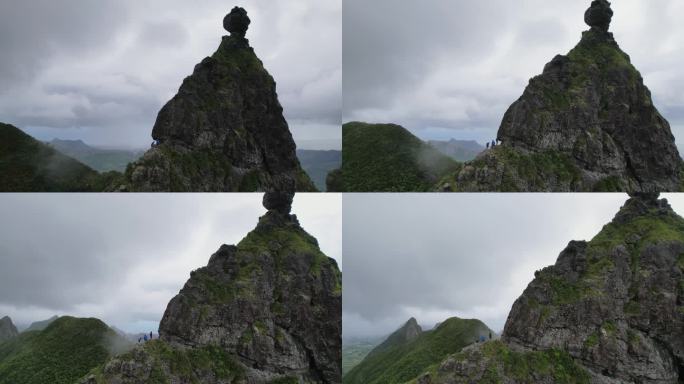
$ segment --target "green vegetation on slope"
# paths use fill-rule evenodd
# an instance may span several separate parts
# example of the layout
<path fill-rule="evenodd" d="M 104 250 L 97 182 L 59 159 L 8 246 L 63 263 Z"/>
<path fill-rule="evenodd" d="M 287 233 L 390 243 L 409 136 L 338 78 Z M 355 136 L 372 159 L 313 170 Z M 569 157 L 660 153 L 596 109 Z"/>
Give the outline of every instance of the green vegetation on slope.
<path fill-rule="evenodd" d="M 435 182 L 448 173 L 454 172 L 462 165 L 425 143 L 400 126 L 392 124 L 370 124 L 358 122 L 351 122 L 343 125 L 343 139 L 342 170 L 343 184 L 346 191 L 355 192 L 365 192 L 382 191 L 395 192 L 428 191 Z"/>
<path fill-rule="evenodd" d="M 469 169 L 486 170 L 491 173 L 501 172 L 501 181 L 492 192 L 518 192 L 527 190 L 528 186 L 532 186 L 533 189 L 542 191 L 548 189 L 554 184 L 564 184 L 573 185 L 581 181 L 581 173 L 579 169 L 569 157 L 558 152 L 552 151 L 524 154 L 517 150 L 502 145 L 489 150 L 486 157 L 480 157 L 464 165 L 464 170 L 468 172 Z M 473 185 L 463 186 L 458 183 L 459 172 L 455 172 L 441 179 L 434 188 L 442 190 L 446 185 L 450 191 L 458 192 L 473 189 Z"/>
<path fill-rule="evenodd" d="M 581 366 L 577 365 L 570 355 L 565 352 L 554 349 L 544 351 L 524 352 L 517 352 L 512 350 L 501 341 L 493 341 L 482 344 L 480 348 L 473 351 L 464 351 L 453 356 L 453 360 L 460 361 L 470 359 L 486 365 L 483 376 L 479 379 L 478 384 L 499 384 L 504 382 L 504 378 L 522 384 L 533 384 L 542 379 L 551 379 L 558 384 L 589 384 L 589 375 Z M 435 367 L 430 371 L 436 378 L 435 382 L 442 382 L 443 376 L 448 376 L 450 372 L 441 372 Z M 462 377 L 457 380 L 448 382 L 465 383 Z"/>
<path fill-rule="evenodd" d="M 96 171 L 77 161 L 34 139 L 14 126 L 0 123 L 0 191 L 29 192 L 59 192 L 100 191 L 105 189 L 120 174 L 113 172 L 100 175 Z"/>
<path fill-rule="evenodd" d="M 29 327 L 22 332 L 38 331 L 42 331 L 43 330 L 53 322 L 59 318 L 57 315 L 54 316 L 48 319 L 42 321 L 38 321 L 31 323 Z"/>
<path fill-rule="evenodd" d="M 150 384 L 166 384 L 170 382 L 166 371 L 168 366 L 168 372 L 186 382 L 194 384 L 202 384 L 198 374 L 210 372 L 217 378 L 230 383 L 237 382 L 244 379 L 245 375 L 244 368 L 237 363 L 234 358 L 217 346 L 207 346 L 183 350 L 176 348 L 172 348 L 163 341 L 156 339 L 148 342 L 127 353 L 119 356 L 117 360 L 143 363 L 140 358 L 144 356 L 145 364 L 150 363 L 151 369 L 146 382 Z M 95 382 L 99 384 L 108 382 L 103 378 L 102 366 L 92 370 L 89 374 L 94 376 Z"/>
<path fill-rule="evenodd" d="M 42 331 L 36 331 L 24 332 L 14 339 L 0 345 L 0 384 L 42 384 L 46 383 L 61 384 L 71 384 L 114 354 L 124 351 L 130 344 L 101 321 L 96 319 L 82 319 L 64 316 L 54 321 Z"/>
<path fill-rule="evenodd" d="M 393 384 L 406 382 L 418 376 L 431 366 L 440 362 L 449 355 L 458 352 L 464 347 L 475 342 L 481 336 L 487 336 L 490 331 L 481 321 L 450 318 L 442 323 L 434 330 L 423 332 L 416 338 L 405 343 L 393 343 L 393 345 L 385 345 L 382 351 L 372 351 L 366 358 L 343 377 L 343 384 Z"/>
<path fill-rule="evenodd" d="M 345 340 L 343 343 L 342 352 L 342 374 L 343 376 L 362 361 L 374 347 L 378 345 L 378 340 L 359 340 L 349 341 Z"/>
<path fill-rule="evenodd" d="M 648 213 L 642 214 L 624 221 L 614 221 L 604 226 L 600 232 L 588 243 L 587 252 L 588 269 L 575 283 L 561 279 L 554 274 L 552 268 L 546 268 L 537 272 L 536 276 L 549 285 L 554 295 L 554 304 L 562 304 L 576 302 L 586 295 L 591 294 L 596 287 L 594 285 L 602 280 L 596 278 L 605 274 L 615 266 L 611 258 L 613 248 L 619 246 L 625 246 L 630 254 L 631 268 L 637 276 L 640 268 L 639 261 L 643 248 L 648 245 L 658 243 L 675 241 L 684 243 L 684 219 L 675 213 L 663 214 L 652 208 Z"/>

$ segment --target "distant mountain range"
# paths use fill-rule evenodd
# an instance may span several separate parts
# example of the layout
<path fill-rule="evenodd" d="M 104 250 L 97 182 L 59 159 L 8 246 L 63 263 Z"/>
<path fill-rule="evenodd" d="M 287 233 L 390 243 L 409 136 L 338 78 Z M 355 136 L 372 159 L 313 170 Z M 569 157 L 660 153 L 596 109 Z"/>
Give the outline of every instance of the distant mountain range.
<path fill-rule="evenodd" d="M 33 330 L 23 332 L 0 344 L 0 384 L 72 384 L 110 357 L 126 351 L 133 347 L 133 344 L 121 337 L 103 322 L 93 318 L 77 318 L 65 316 L 36 323 Z M 43 329 L 37 330 L 44 325 Z"/>
<path fill-rule="evenodd" d="M 46 144 L 61 152 L 78 160 L 96 170 L 100 172 L 116 171 L 120 172 L 124 172 L 128 164 L 138 159 L 144 153 L 144 149 L 136 150 L 112 149 L 99 148 L 88 145 L 81 140 L 66 140 L 54 139 Z"/>
<path fill-rule="evenodd" d="M 447 141 L 443 141 L 431 140 L 427 143 L 432 146 L 444 154 L 458 161 L 463 162 L 472 160 L 480 153 L 486 149 L 474 140 L 461 140 L 451 139 Z"/>
<path fill-rule="evenodd" d="M 366 357 L 343 377 L 343 384 L 375 384 L 404 383 L 414 379 L 433 365 L 440 363 L 443 359 L 469 345 L 496 337 L 495 333 L 479 320 L 453 317 L 440 323 L 432 330 L 424 331 L 414 318 L 409 319 L 406 323 L 369 352 Z"/>

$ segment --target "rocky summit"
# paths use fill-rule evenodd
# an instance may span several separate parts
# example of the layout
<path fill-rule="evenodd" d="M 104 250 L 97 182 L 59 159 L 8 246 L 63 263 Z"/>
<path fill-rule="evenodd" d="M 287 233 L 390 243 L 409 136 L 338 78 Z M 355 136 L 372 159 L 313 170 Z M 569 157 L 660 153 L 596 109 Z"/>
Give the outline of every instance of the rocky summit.
<path fill-rule="evenodd" d="M 501 144 L 483 153 L 440 183 L 437 189 L 459 191 L 677 191 L 681 189 L 681 161 L 668 123 L 654 106 L 650 93 L 637 69 L 631 64 L 629 56 L 620 49 L 612 34 L 608 30 L 613 13 L 607 0 L 592 1 L 584 19 L 591 28 L 584 32 L 579 44 L 566 55 L 558 55 L 545 66 L 542 74 L 531 79 L 522 96 L 510 106 L 503 118 L 497 137 Z"/>
<path fill-rule="evenodd" d="M 315 191 L 313 184 L 301 167 L 296 155 L 296 147 L 276 94 L 276 84 L 244 37 L 251 20 L 244 9 L 236 7 L 224 18 L 224 27 L 232 34 L 224 37 L 217 51 L 195 66 L 193 74 L 184 80 L 178 92 L 160 111 L 152 131 L 153 145 L 141 159 L 129 165 L 125 173 L 126 181 L 115 188 L 119 190 L 138 191 L 262 191 L 271 188 L 281 188 L 284 183 L 294 182 L 298 191 Z"/>
<path fill-rule="evenodd" d="M 1 343 L 14 338 L 19 335 L 17 330 L 10 317 L 6 316 L 0 319 L 0 343 Z"/>
<path fill-rule="evenodd" d="M 664 199 L 658 201 L 657 194 L 634 194 L 614 218 L 590 241 L 572 241 L 560 254 L 555 265 L 536 272 L 535 278 L 513 305 L 504 329 L 502 340 L 468 348 L 444 361 L 434 374 L 424 375 L 423 383 L 468 383 L 472 382 L 525 383 L 577 383 L 616 384 L 639 383 L 677 384 L 684 380 L 684 219 L 676 214 Z"/>
<path fill-rule="evenodd" d="M 160 339 L 139 346 L 131 352 L 112 360 L 86 378 L 82 383 L 148 383 L 152 382 L 228 384 L 233 383 L 341 383 L 341 275 L 335 261 L 321 252 L 315 239 L 301 228 L 295 215 L 289 213 L 292 197 L 279 192 L 267 193 L 263 203 L 270 209 L 259 221 L 258 226 L 236 246 L 224 245 L 210 258 L 207 266 L 194 271 L 178 295 L 171 300 L 160 323 Z"/>

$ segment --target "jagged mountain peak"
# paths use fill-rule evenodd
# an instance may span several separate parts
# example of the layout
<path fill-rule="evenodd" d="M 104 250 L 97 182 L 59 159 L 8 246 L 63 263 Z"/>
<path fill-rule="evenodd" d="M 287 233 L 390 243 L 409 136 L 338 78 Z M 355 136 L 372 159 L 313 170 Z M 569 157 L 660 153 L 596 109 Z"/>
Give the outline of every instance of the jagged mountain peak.
<path fill-rule="evenodd" d="M 90 376 L 84 383 L 120 383 L 128 374 L 125 367 L 135 364 L 137 378 L 122 383 L 144 383 L 151 379 L 149 368 L 162 366 L 162 376 L 174 382 L 201 382 L 218 384 L 245 383 L 263 384 L 276 382 L 319 383 L 340 383 L 341 376 L 341 274 L 335 261 L 321 251 L 315 238 L 304 230 L 290 211 L 292 192 L 268 192 L 264 198 L 264 205 L 269 211 L 261 217 L 255 229 L 236 245 L 223 245 L 211 256 L 207 265 L 192 272 L 180 292 L 169 302 L 159 326 L 160 338 L 108 363 L 104 368 L 102 376 Z M 178 370 L 177 364 L 169 355 L 181 360 L 194 369 Z"/>
<path fill-rule="evenodd" d="M 244 36 L 251 21 L 243 8 L 235 7 L 224 19 L 224 28 L 230 32 L 230 36 L 224 36 L 217 50 L 194 67 L 193 74 L 184 79 L 176 95 L 161 108 L 152 130 L 153 145 L 140 160 L 130 165 L 126 172 L 126 181 L 119 189 L 135 191 L 246 191 L 250 192 L 284 188 L 293 183 L 297 191 L 315 191 L 313 184 L 301 167 L 296 155 L 296 147 L 276 92 L 276 84 Z"/>
<path fill-rule="evenodd" d="M 500 145 L 486 151 L 465 166 L 455 175 L 440 182 L 439 189 L 466 191 L 678 191 L 681 187 L 681 174 L 682 164 L 669 124 L 654 106 L 649 89 L 644 84 L 643 78 L 608 30 L 612 14 L 609 2 L 594 1 L 584 17 L 591 28 L 583 33 L 580 42 L 566 55 L 557 55 L 545 66 L 543 72 L 530 80 L 521 97 L 513 103 L 505 113 L 497 134 Z"/>
<path fill-rule="evenodd" d="M 0 319 L 0 343 L 15 338 L 19 334 L 16 327 L 9 316 L 5 316 Z"/>

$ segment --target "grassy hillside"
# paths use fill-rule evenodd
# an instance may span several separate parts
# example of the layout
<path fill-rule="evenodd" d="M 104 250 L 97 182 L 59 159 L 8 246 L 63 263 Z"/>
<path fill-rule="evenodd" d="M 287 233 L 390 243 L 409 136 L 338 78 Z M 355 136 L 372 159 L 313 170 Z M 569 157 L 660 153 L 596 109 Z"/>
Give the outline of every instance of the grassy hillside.
<path fill-rule="evenodd" d="M 460 168 L 460 164 L 422 141 L 400 126 L 392 124 L 370 124 L 358 122 L 351 122 L 343 125 L 343 158 L 342 175 L 345 190 L 352 192 L 367 192 L 380 191 L 396 192 L 427 191 L 443 176 Z"/>
<path fill-rule="evenodd" d="M 64 316 L 54 321 L 43 331 L 24 332 L 18 337 L 0 345 L 0 384 L 71 384 L 113 355 L 124 351 L 131 345 L 102 322 L 96 319 L 82 319 Z"/>
<path fill-rule="evenodd" d="M 0 123 L 0 191 L 21 192 L 57 192 L 98 191 L 102 190 L 117 176 L 112 173 L 101 175 L 94 170 L 72 158 L 65 155 L 31 137 L 14 126 Z"/>
<path fill-rule="evenodd" d="M 80 140 L 64 140 L 54 139 L 48 145 L 66 155 L 74 158 L 99 172 L 106 172 L 111 171 L 124 172 L 128 164 L 138 159 L 144 154 L 144 150 L 129 150 L 105 149 L 93 147 L 86 144 Z"/>
<path fill-rule="evenodd" d="M 434 330 L 423 332 L 416 338 L 404 343 L 384 344 L 382 351 L 373 351 L 359 364 L 343 377 L 343 384 L 394 384 L 403 383 L 415 378 L 431 366 L 440 362 L 447 356 L 476 341 L 481 336 L 488 336 L 489 328 L 479 320 L 468 320 L 456 318 L 450 318 L 443 322 Z"/>
<path fill-rule="evenodd" d="M 22 332 L 38 331 L 42 331 L 43 330 L 53 322 L 59 318 L 56 315 L 48 319 L 42 321 L 38 321 L 31 323 L 31 325 L 26 329 Z"/>
<path fill-rule="evenodd" d="M 342 350 L 342 372 L 343 376 L 361 362 L 367 355 L 381 340 L 367 340 L 344 340 Z"/>
<path fill-rule="evenodd" d="M 340 167 L 341 165 L 341 151 L 333 150 L 297 150 L 297 156 L 303 169 L 309 176 L 316 186 L 321 191 L 326 191 L 326 177 L 329 172 Z"/>

